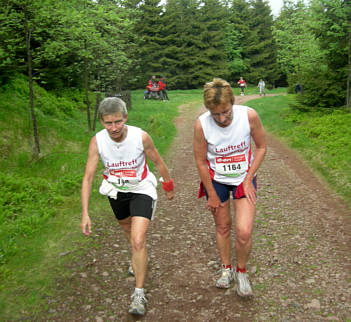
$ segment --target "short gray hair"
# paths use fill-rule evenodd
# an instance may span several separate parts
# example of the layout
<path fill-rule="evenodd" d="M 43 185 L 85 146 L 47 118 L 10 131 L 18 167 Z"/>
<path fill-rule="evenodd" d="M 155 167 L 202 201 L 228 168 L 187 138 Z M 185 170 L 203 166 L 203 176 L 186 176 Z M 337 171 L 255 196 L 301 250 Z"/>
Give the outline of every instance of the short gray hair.
<path fill-rule="evenodd" d="M 126 117 L 128 113 L 127 110 L 125 102 L 119 98 L 115 97 L 108 97 L 103 100 L 100 104 L 98 110 L 98 114 L 100 119 L 102 120 L 105 115 L 110 115 L 118 113 L 121 113 L 123 117 Z"/>

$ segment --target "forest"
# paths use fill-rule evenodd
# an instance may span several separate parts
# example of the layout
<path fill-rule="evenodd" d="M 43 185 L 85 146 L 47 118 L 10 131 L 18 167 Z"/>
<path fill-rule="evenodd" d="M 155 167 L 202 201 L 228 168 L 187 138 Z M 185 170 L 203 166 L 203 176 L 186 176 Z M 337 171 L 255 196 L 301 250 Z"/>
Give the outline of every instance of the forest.
<path fill-rule="evenodd" d="M 351 203 L 350 133 L 351 109 L 351 0 L 285 0 L 279 16 L 273 16 L 267 0 L 59 0 L 0 0 L 0 297 L 0 320 L 37 320 L 47 308 L 47 302 L 58 293 L 57 277 L 71 281 L 72 267 L 66 265 L 81 256 L 86 259 L 85 245 L 99 244 L 96 239 L 84 240 L 78 226 L 81 214 L 79 193 L 90 137 L 102 127 L 96 120 L 96 107 L 100 99 L 107 95 L 115 95 L 123 91 L 130 91 L 133 106 L 129 111 L 131 124 L 143 128 L 151 135 L 161 154 L 165 154 L 176 134 L 175 119 L 179 112 L 179 106 L 190 105 L 195 109 L 202 105 L 202 86 L 216 76 L 229 80 L 238 96 L 237 80 L 243 76 L 248 84 L 247 95 L 258 94 L 257 84 L 262 77 L 271 95 L 248 103 L 259 112 L 266 130 L 300 153 L 308 163 L 350 207 Z M 143 99 L 145 87 L 152 74 L 165 77 L 171 101 L 163 102 Z M 108 222 L 105 200 L 98 195 L 99 179 L 95 182 L 91 212 Z M 297 83 L 301 90 L 294 95 Z"/>
<path fill-rule="evenodd" d="M 1 0 L 0 9 L 0 84 L 5 85 L 16 73 L 24 74 L 47 90 L 59 92 L 68 88 L 77 88 L 90 92 L 115 93 L 121 90 L 143 88 L 152 74 L 166 76 L 168 89 L 193 89 L 202 87 L 205 82 L 215 77 L 221 77 L 233 83 L 242 75 L 249 84 L 256 85 L 261 77 L 269 88 L 288 86 L 291 93 L 298 83 L 302 89 L 299 104 L 307 108 L 337 108 L 347 106 L 350 110 L 351 54 L 351 18 L 350 0 L 311 0 L 308 4 L 301 0 L 285 0 L 279 16 L 273 17 L 268 1 L 260 0 L 169 0 L 165 2 L 157 0 L 61 0 Z"/>

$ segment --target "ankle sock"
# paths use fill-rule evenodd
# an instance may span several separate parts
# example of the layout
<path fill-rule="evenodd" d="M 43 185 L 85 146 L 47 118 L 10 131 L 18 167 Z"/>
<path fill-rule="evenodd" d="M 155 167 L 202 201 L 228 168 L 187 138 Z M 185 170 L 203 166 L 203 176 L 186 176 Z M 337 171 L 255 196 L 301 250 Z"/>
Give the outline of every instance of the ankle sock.
<path fill-rule="evenodd" d="M 222 268 L 227 269 L 232 269 L 232 265 L 230 264 L 228 265 L 222 264 Z"/>
<path fill-rule="evenodd" d="M 144 288 L 135 288 L 134 294 L 135 292 L 135 294 L 144 295 Z"/>
<path fill-rule="evenodd" d="M 236 270 L 236 272 L 246 273 L 246 268 L 241 268 L 237 267 Z"/>

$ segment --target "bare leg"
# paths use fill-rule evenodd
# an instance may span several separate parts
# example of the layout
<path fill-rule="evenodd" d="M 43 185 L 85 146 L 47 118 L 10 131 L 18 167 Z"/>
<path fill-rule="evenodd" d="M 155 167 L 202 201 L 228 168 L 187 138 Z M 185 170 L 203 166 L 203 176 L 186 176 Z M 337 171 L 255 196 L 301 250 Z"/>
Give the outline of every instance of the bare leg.
<path fill-rule="evenodd" d="M 118 221 L 124 232 L 126 237 L 129 244 L 131 243 L 131 225 L 132 221 L 131 217 L 127 217 L 127 218 Z"/>
<path fill-rule="evenodd" d="M 234 200 L 235 214 L 235 231 L 236 235 L 235 246 L 237 265 L 240 268 L 245 268 L 248 261 L 251 250 L 252 244 L 252 233 L 253 223 L 255 212 L 255 206 L 251 205 L 246 198 Z"/>
<path fill-rule="evenodd" d="M 128 245 L 131 246 L 131 228 L 132 218 L 130 217 L 128 217 L 122 220 L 119 220 L 119 224 L 120 224 L 125 234 L 126 238 L 128 242 Z M 134 275 L 134 274 L 135 273 L 131 274 Z M 129 273 L 129 268 L 128 271 Z"/>
<path fill-rule="evenodd" d="M 143 288 L 144 283 L 147 269 L 147 264 L 148 260 L 147 256 L 146 239 L 146 233 L 150 223 L 149 219 L 142 217 L 133 217 L 131 227 L 131 235 L 132 257 L 132 264 L 136 281 L 136 288 Z"/>
<path fill-rule="evenodd" d="M 222 264 L 228 265 L 231 264 L 231 236 L 230 236 L 232 224 L 232 219 L 230 215 L 230 204 L 229 200 L 224 203 L 223 207 L 220 207 L 215 214 L 212 213 L 214 218 L 216 229 L 216 243 L 219 253 Z"/>

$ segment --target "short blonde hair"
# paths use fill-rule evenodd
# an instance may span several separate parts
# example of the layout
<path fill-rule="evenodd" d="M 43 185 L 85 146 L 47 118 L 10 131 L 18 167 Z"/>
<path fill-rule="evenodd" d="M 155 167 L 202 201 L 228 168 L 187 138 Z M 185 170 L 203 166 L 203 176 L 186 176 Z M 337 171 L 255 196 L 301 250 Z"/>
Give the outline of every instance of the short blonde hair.
<path fill-rule="evenodd" d="M 228 82 L 220 78 L 214 78 L 212 82 L 209 82 L 204 85 L 204 90 L 203 94 L 204 100 L 204 104 L 206 108 L 211 110 L 220 104 L 225 104 L 230 103 L 233 105 L 235 100 L 233 92 Z"/>

